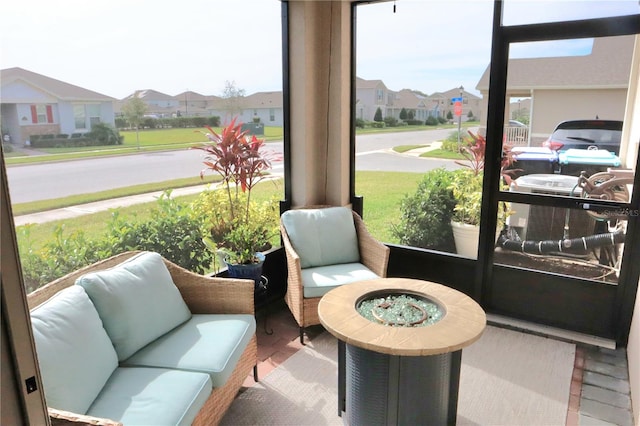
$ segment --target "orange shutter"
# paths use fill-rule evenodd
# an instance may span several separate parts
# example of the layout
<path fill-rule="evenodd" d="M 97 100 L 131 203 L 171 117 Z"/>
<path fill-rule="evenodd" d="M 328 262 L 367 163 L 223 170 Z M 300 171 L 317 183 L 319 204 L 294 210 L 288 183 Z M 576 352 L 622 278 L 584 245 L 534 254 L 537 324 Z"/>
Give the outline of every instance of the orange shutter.
<path fill-rule="evenodd" d="M 38 123 L 37 114 L 37 110 L 35 105 L 31 105 L 31 109 L 32 123 L 36 124 Z"/>
<path fill-rule="evenodd" d="M 55 122 L 53 120 L 52 106 L 51 105 L 47 105 L 46 107 L 47 123 L 51 123 Z"/>

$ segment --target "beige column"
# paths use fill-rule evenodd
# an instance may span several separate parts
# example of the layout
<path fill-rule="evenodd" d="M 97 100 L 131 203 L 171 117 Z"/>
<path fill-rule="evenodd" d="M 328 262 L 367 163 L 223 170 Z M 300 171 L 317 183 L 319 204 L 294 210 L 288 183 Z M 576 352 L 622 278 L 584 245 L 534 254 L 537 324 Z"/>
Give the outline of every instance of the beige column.
<path fill-rule="evenodd" d="M 292 207 L 314 204 L 345 205 L 349 203 L 349 148 L 350 86 L 350 59 L 351 53 L 350 30 L 351 24 L 350 1 L 289 1 L 290 34 L 296 34 L 289 39 L 291 111 L 290 119 Z"/>

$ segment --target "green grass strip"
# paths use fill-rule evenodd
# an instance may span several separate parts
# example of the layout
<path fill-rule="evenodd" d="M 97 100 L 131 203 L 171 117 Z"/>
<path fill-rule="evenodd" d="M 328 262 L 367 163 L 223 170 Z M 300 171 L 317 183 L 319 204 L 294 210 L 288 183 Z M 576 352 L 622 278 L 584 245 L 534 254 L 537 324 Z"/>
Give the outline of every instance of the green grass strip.
<path fill-rule="evenodd" d="M 392 227 L 400 221 L 400 203 L 404 196 L 414 192 L 418 182 L 422 179 L 423 173 L 389 172 L 356 172 L 356 193 L 364 197 L 364 219 L 370 232 L 379 240 L 392 243 L 397 243 L 397 239 L 393 236 Z M 42 247 L 45 243 L 53 238 L 55 227 L 62 224 L 65 229 L 65 236 L 77 231 L 83 231 L 88 238 L 101 238 L 105 233 L 107 224 L 112 216 L 113 211 L 104 211 L 74 218 L 54 221 L 38 224 L 29 224 L 31 239 L 34 248 Z M 259 201 L 274 197 L 284 198 L 283 181 L 279 180 L 261 182 L 252 192 L 252 199 Z M 157 204 L 156 202 L 149 202 L 117 209 L 121 217 L 134 217 L 138 220 L 144 220 L 149 218 Z M 191 202 L 197 195 L 174 197 L 183 202 Z M 21 240 L 20 226 L 16 237 Z"/>
<path fill-rule="evenodd" d="M 464 160 L 464 158 L 461 154 L 446 150 L 440 149 L 436 149 L 424 153 L 419 156 L 421 157 L 430 158 L 449 159 L 460 160 Z"/>
<path fill-rule="evenodd" d="M 147 193 L 210 183 L 219 182 L 220 178 L 216 176 L 206 176 L 203 180 L 198 177 L 185 178 L 167 181 L 136 185 L 128 187 L 109 190 L 92 193 L 75 195 L 57 199 L 41 200 L 32 202 L 13 204 L 12 208 L 14 216 L 27 214 L 51 210 L 93 202 Z"/>

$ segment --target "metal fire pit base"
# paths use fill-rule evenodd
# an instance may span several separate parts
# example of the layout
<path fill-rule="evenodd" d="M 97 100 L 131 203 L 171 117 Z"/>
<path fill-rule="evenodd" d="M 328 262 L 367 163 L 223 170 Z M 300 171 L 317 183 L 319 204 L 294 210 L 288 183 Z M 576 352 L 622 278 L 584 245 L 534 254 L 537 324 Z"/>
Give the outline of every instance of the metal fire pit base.
<path fill-rule="evenodd" d="M 347 425 L 451 425 L 456 423 L 457 406 L 461 359 L 461 350 L 437 355 L 423 356 L 399 356 L 383 354 L 353 346 L 339 341 L 339 411 Z"/>

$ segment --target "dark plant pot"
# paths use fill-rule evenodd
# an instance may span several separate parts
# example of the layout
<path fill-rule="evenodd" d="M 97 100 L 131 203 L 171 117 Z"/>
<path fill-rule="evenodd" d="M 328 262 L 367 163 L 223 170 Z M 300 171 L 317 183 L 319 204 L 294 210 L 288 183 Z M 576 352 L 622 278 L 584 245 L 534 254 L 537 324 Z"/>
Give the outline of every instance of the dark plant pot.
<path fill-rule="evenodd" d="M 261 260 L 257 263 L 251 264 L 230 264 L 226 262 L 226 258 L 224 261 L 228 269 L 228 276 L 232 278 L 249 279 L 253 280 L 258 287 L 262 278 L 262 273 L 265 256 L 264 254 L 259 252 L 260 253 L 256 253 L 256 257 Z"/>

